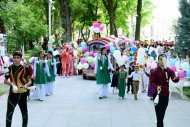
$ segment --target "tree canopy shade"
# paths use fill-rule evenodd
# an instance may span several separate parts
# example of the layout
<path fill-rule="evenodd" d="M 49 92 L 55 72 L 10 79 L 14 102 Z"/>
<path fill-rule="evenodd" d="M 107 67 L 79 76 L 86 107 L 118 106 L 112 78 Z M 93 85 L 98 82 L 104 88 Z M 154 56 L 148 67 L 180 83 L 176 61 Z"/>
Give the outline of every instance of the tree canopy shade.
<path fill-rule="evenodd" d="M 117 29 L 120 28 L 122 29 L 124 35 L 129 35 L 130 33 L 129 29 L 131 24 L 130 18 L 136 15 L 137 5 L 137 0 L 53 0 L 54 2 L 55 10 L 52 10 L 52 34 L 55 34 L 55 40 L 59 42 L 67 43 L 72 41 L 76 41 L 74 37 L 75 36 L 80 36 L 77 38 L 81 39 L 81 34 L 83 40 L 87 42 L 89 35 L 89 28 L 92 24 L 93 21 L 100 21 L 101 23 L 106 25 L 107 31 L 107 36 L 113 35 L 117 36 Z M 29 44 L 35 40 L 39 43 L 39 38 L 43 37 L 47 38 L 48 34 L 48 0 L 0 0 L 0 31 L 8 35 L 8 48 L 10 52 L 16 49 L 20 49 L 20 46 L 24 44 L 27 51 L 29 48 Z M 141 27 L 144 27 L 148 23 L 153 8 L 150 0 L 143 0 L 143 3 L 147 3 L 142 5 L 142 9 L 141 13 L 142 17 L 142 23 Z M 48 47 L 46 46 L 47 40 L 43 45 L 43 47 Z M 75 34 L 77 33 L 79 31 L 79 35 Z"/>
<path fill-rule="evenodd" d="M 39 39 L 40 37 L 45 35 L 46 31 L 47 25 L 42 22 L 40 22 L 39 18 L 40 10 L 36 10 L 35 12 L 31 11 L 33 10 L 33 6 L 29 5 L 25 5 L 21 2 L 16 2 L 8 1 L 7 3 L 3 3 L 1 4 L 0 17 L 4 22 L 5 27 L 7 32 L 8 42 L 8 46 L 9 52 L 20 49 L 20 46 L 24 44 L 25 45 L 27 46 L 28 44 L 27 42 L 30 40 L 35 39 Z"/>
<path fill-rule="evenodd" d="M 176 28 L 176 49 L 181 55 L 186 56 L 188 54 L 190 57 L 190 2 L 189 4 L 188 0 L 180 0 L 180 5 L 179 9 L 181 14 L 181 16 L 178 20 L 178 24 Z"/>

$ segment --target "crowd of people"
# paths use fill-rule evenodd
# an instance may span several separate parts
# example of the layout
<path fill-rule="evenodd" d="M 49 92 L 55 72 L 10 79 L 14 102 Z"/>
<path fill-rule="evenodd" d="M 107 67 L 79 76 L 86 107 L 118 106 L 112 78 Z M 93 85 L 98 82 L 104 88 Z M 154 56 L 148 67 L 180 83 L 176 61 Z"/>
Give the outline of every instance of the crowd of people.
<path fill-rule="evenodd" d="M 174 43 L 168 43 L 164 44 L 157 42 L 150 45 L 145 43 L 141 43 L 135 44 L 136 51 L 133 51 L 132 47 L 123 46 L 123 44 L 119 44 L 118 48 L 121 52 L 122 55 L 126 55 L 130 58 L 130 55 L 135 56 L 140 48 L 145 51 L 145 60 L 147 55 L 147 61 L 152 57 L 154 59 L 150 62 L 155 62 L 156 66 L 152 67 L 148 66 L 148 62 L 143 65 L 138 63 L 138 58 L 133 57 L 134 59 L 130 61 L 129 60 L 124 63 L 119 65 L 117 58 L 113 58 L 115 54 L 106 49 L 106 47 L 102 47 L 99 52 L 96 59 L 96 64 L 95 68 L 96 80 L 97 85 L 100 85 L 99 94 L 99 99 L 108 98 L 108 83 L 111 83 L 111 87 L 113 87 L 113 93 L 118 93 L 119 98 L 124 99 L 125 97 L 125 93 L 129 93 L 131 91 L 132 94 L 134 94 L 134 99 L 136 100 L 138 99 L 137 95 L 139 91 L 140 86 L 142 93 L 147 93 L 151 100 L 154 100 L 159 93 L 159 103 L 155 105 L 155 109 L 157 120 L 157 127 L 163 127 L 164 125 L 163 121 L 168 104 L 169 100 L 169 81 L 171 80 L 175 83 L 179 81 L 179 76 L 175 74 L 175 72 L 167 66 L 169 60 L 173 59 L 171 54 L 174 49 Z M 110 69 L 113 73 L 112 80 L 110 78 Z"/>
<path fill-rule="evenodd" d="M 99 99 L 107 98 L 108 94 L 108 84 L 111 83 L 111 87 L 113 87 L 113 93 L 118 93 L 118 95 L 121 99 L 125 99 L 125 94 L 131 92 L 131 94 L 134 94 L 134 99 L 138 101 L 138 97 L 139 87 L 140 87 L 142 93 L 146 93 L 153 100 L 156 96 L 158 91 L 160 91 L 160 102 L 155 108 L 157 119 L 157 127 L 163 127 L 163 121 L 169 98 L 169 79 L 171 78 L 173 82 L 178 82 L 179 79 L 172 70 L 166 67 L 167 60 L 171 58 L 171 53 L 175 44 L 171 43 L 165 43 L 157 42 L 150 44 L 145 43 L 140 43 L 134 43 L 133 47 L 121 44 L 118 44 L 118 50 L 120 50 L 121 54 L 128 56 L 129 60 L 127 59 L 123 65 L 118 64 L 116 58 L 114 58 L 113 53 L 108 50 L 104 46 L 97 49 L 94 72 L 96 76 L 96 84 L 100 85 L 99 94 Z M 52 51 L 45 52 L 43 51 L 39 51 L 38 56 L 30 58 L 28 63 L 22 62 L 22 54 L 17 51 L 13 54 L 13 59 L 12 64 L 5 71 L 5 83 L 10 85 L 11 87 L 8 99 L 6 123 L 6 127 L 10 127 L 14 110 L 14 109 L 18 103 L 21 110 L 22 115 L 23 119 L 23 127 L 26 127 L 28 123 L 27 98 L 30 99 L 30 98 L 37 99 L 43 102 L 47 96 L 52 96 L 54 89 L 55 77 L 60 76 L 64 78 L 75 75 L 79 74 L 76 68 L 76 63 L 79 63 L 80 61 L 81 54 L 74 55 L 74 47 L 68 45 L 64 45 L 60 48 L 55 46 Z M 143 48 L 146 53 L 145 59 L 153 58 L 153 61 L 159 66 L 150 67 L 146 64 L 142 65 L 138 63 L 137 57 L 136 56 L 139 48 Z M 30 85 L 34 85 L 34 89 L 30 89 Z M 30 90 L 33 90 L 33 94 L 30 96 Z"/>

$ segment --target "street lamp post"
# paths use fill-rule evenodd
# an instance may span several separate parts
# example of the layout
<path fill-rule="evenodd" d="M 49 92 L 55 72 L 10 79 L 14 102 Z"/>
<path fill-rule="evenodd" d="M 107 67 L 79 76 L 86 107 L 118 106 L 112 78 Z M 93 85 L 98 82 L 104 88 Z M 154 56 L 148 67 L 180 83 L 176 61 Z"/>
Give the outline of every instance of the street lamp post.
<path fill-rule="evenodd" d="M 49 32 L 48 30 L 49 34 L 48 38 L 49 36 L 48 45 L 48 49 L 52 48 L 52 43 L 50 42 L 51 32 L 51 12 L 53 7 L 55 9 L 53 5 L 55 2 L 51 0 L 49 0 L 49 13 L 48 11 L 49 17 L 49 22 L 48 20 L 49 24 Z"/>

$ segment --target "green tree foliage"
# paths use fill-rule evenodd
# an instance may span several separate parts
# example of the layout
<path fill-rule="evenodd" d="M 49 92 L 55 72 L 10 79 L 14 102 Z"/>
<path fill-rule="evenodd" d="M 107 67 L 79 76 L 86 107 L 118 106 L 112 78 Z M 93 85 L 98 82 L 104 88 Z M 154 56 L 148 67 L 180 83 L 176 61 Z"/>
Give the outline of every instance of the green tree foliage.
<path fill-rule="evenodd" d="M 143 0 L 142 5 L 142 9 L 141 13 L 142 17 L 141 22 L 141 28 L 143 28 L 147 25 L 150 24 L 150 23 L 152 20 L 153 19 L 152 12 L 154 8 L 154 6 L 152 2 L 152 0 Z"/>
<path fill-rule="evenodd" d="M 74 25 L 75 23 L 75 28 L 79 30 L 79 31 L 82 36 L 83 40 L 87 41 L 88 37 L 86 38 L 84 37 L 83 32 L 85 31 L 86 34 L 89 35 L 89 26 L 91 26 L 93 21 L 97 21 L 100 17 L 100 15 L 98 14 L 100 7 L 100 2 L 97 0 L 71 0 L 71 7 L 72 11 L 71 15 L 73 20 Z"/>
<path fill-rule="evenodd" d="M 178 20 L 178 26 L 176 28 L 176 49 L 181 55 L 186 56 L 188 54 L 190 57 L 190 2 L 189 4 L 187 0 L 180 0 L 180 5 L 179 9 L 181 14 L 180 18 Z"/>
<path fill-rule="evenodd" d="M 134 15 L 135 15 L 136 11 L 135 13 L 136 7 L 136 1 L 138 0 L 128 0 L 124 1 L 121 1 L 118 6 L 118 9 L 116 11 L 116 27 L 118 28 L 122 28 L 124 34 L 125 33 L 127 35 L 129 35 L 129 26 L 130 28 L 129 23 L 130 25 L 129 18 Z"/>
<path fill-rule="evenodd" d="M 15 50 L 17 50 L 21 48 L 21 45 L 28 45 L 28 41 L 34 39 L 38 40 L 40 37 L 45 35 L 46 31 L 47 25 L 43 23 L 40 19 L 39 15 L 41 14 L 41 10 L 35 10 L 33 5 L 26 5 L 21 1 L 16 2 L 8 1 L 7 3 L 3 3 L 1 4 L 0 17 L 4 22 L 6 29 L 8 37 L 8 50 L 10 53 Z"/>
<path fill-rule="evenodd" d="M 71 38 L 70 36 L 82 36 L 85 41 L 88 41 L 89 29 L 93 21 L 100 21 L 107 26 L 107 33 L 116 34 L 118 28 L 122 28 L 124 34 L 129 36 L 129 28 L 131 24 L 130 22 L 130 18 L 136 16 L 137 4 L 137 0 L 83 0 L 53 0 L 54 2 L 55 10 L 52 10 L 52 34 L 55 34 L 57 44 L 59 46 L 62 39 L 65 43 L 70 41 L 65 41 Z M 0 7 L 0 27 L 1 31 L 5 31 L 8 36 L 8 49 L 10 52 L 16 49 L 20 49 L 21 45 L 25 45 L 26 50 L 30 49 L 29 48 L 29 42 L 37 41 L 41 37 L 47 37 L 48 33 L 48 0 L 1 0 Z M 153 8 L 151 0 L 143 0 L 142 11 L 141 10 L 142 20 L 142 27 L 148 24 L 150 20 L 151 14 Z M 87 35 L 87 39 L 81 34 L 85 32 Z M 75 35 L 76 31 L 80 33 L 79 35 Z M 111 34 L 107 34 L 108 36 Z"/>

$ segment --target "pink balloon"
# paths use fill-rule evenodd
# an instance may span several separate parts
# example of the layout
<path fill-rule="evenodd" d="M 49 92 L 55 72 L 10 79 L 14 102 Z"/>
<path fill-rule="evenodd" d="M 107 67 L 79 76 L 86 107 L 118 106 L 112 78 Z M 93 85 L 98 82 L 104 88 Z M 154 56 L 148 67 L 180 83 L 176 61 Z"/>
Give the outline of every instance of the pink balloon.
<path fill-rule="evenodd" d="M 95 68 L 95 62 L 93 62 L 91 66 L 93 67 L 91 68 Z"/>
<path fill-rule="evenodd" d="M 105 46 L 108 51 L 110 48 L 110 46 L 111 45 L 107 44 Z"/>
<path fill-rule="evenodd" d="M 90 52 L 89 56 L 90 55 L 92 57 L 94 57 L 94 55 L 95 57 L 94 52 Z"/>
<path fill-rule="evenodd" d="M 180 79 L 182 79 L 186 77 L 186 73 L 183 71 L 179 71 L 178 74 Z"/>
<path fill-rule="evenodd" d="M 100 25 L 98 22 L 94 22 L 93 25 L 95 27 L 99 27 Z"/>
<path fill-rule="evenodd" d="M 88 48 L 86 47 L 84 47 L 82 48 L 83 52 L 87 52 L 88 50 Z"/>
<path fill-rule="evenodd" d="M 100 31 L 103 31 L 104 27 L 105 26 L 100 25 L 99 27 Z"/>
<path fill-rule="evenodd" d="M 154 62 L 152 63 L 151 64 L 151 69 L 155 69 L 157 66 L 158 65 Z"/>
<path fill-rule="evenodd" d="M 148 62 L 146 64 L 148 68 L 151 68 L 151 64 L 152 63 Z"/>
<path fill-rule="evenodd" d="M 130 42 L 131 41 L 126 39 L 124 42 L 126 43 L 124 44 L 129 44 Z"/>
<path fill-rule="evenodd" d="M 109 40 L 114 44 L 112 45 L 116 46 L 115 40 Z"/>
<path fill-rule="evenodd" d="M 87 58 L 81 58 L 81 63 L 83 64 L 87 62 L 86 59 Z"/>
<path fill-rule="evenodd" d="M 128 61 L 129 57 L 128 59 L 128 56 L 124 55 L 121 57 L 125 60 L 123 61 Z"/>
<path fill-rule="evenodd" d="M 130 39 L 128 38 L 124 40 L 129 43 L 130 41 Z"/>
<path fill-rule="evenodd" d="M 174 66 L 170 66 L 169 68 L 175 72 L 176 71 L 176 67 Z"/>

